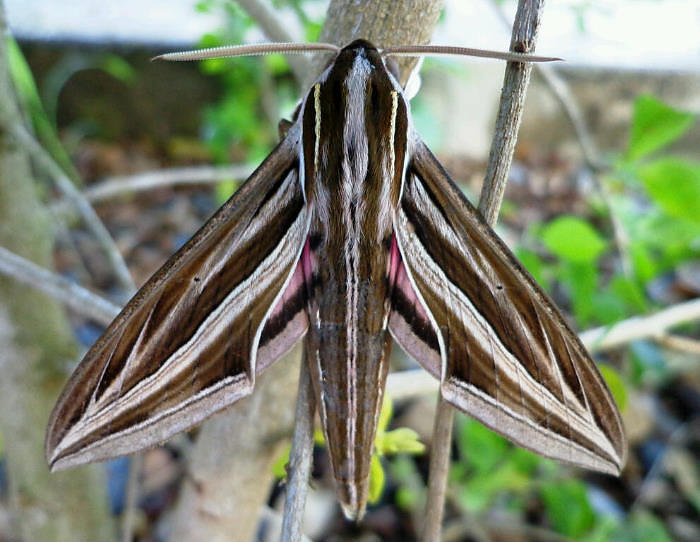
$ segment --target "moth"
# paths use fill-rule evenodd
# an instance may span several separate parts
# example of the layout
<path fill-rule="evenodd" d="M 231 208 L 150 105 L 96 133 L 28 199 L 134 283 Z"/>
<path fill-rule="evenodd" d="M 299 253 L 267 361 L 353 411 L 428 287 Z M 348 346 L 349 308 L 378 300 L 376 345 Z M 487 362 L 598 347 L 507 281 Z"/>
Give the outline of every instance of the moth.
<path fill-rule="evenodd" d="M 393 54 L 425 54 L 431 46 L 380 50 L 365 40 L 356 40 L 342 49 L 320 43 L 316 49 L 333 51 L 333 59 L 303 98 L 283 139 L 227 203 L 145 284 L 87 353 L 62 392 L 49 421 L 45 450 L 52 471 L 128 454 L 157 444 L 254 392 L 255 378 L 303 337 L 316 400 L 340 500 L 347 516 L 359 518 L 365 510 L 371 454 L 393 341 L 440 381 L 440 392 L 448 402 L 514 442 L 543 456 L 616 475 L 625 463 L 625 438 L 618 408 L 596 366 L 557 308 L 454 184 L 412 126 L 409 103 L 386 58 Z M 293 52 L 295 44 L 277 44 L 264 51 Z M 203 51 L 182 59 L 218 56 L 218 51 Z"/>

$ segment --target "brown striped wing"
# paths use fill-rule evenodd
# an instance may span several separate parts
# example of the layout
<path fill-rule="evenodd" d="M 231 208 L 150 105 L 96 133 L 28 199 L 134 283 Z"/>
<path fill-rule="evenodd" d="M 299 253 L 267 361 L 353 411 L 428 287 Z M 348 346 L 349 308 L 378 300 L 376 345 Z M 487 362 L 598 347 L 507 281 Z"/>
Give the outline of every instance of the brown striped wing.
<path fill-rule="evenodd" d="M 405 280 L 398 279 L 389 326 L 400 345 L 434 374 L 440 374 L 442 397 L 508 439 L 541 455 L 604 472 L 618 474 L 625 461 L 625 438 L 619 412 L 607 387 L 590 356 L 551 301 L 461 193 L 422 141 L 416 141 L 394 227 L 403 260 Z"/>
<path fill-rule="evenodd" d="M 287 350 L 308 328 L 299 259 L 308 228 L 308 214 L 298 175 L 298 128 L 293 128 L 268 158 L 206 225 L 142 287 L 84 358 L 68 382 L 52 414 L 47 431 L 46 457 L 53 470 L 127 454 L 159 443 L 252 392 L 256 374 Z"/>

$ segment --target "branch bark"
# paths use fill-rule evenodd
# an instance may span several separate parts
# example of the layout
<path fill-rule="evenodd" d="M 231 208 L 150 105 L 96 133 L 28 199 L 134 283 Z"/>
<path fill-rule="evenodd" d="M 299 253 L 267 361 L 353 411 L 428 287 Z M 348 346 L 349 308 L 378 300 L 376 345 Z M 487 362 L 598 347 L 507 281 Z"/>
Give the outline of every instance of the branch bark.
<path fill-rule="evenodd" d="M 491 226 L 495 225 L 505 189 L 521 121 L 526 92 L 529 83 L 532 66 L 524 63 L 508 62 L 506 69 L 497 119 L 489 157 L 488 167 L 478 207 L 482 215 Z M 432 542 L 440 540 L 449 465 L 454 415 L 454 409 L 439 397 L 431 447 L 430 470 L 425 521 L 422 532 L 422 542 Z M 533 53 L 540 23 L 544 0 L 520 0 L 515 17 L 510 47 L 511 52 Z"/>
<path fill-rule="evenodd" d="M 288 360 L 281 360 L 273 370 L 257 384 L 253 396 L 229 412 L 204 425 L 194 450 L 190 466 L 193 483 L 188 483 L 184 489 L 176 513 L 174 526 L 179 537 L 193 541 L 229 539 L 233 536 L 240 540 L 249 540 L 257 524 L 259 505 L 267 495 L 271 479 L 271 464 L 275 458 L 274 447 L 269 444 L 271 433 L 286 433 L 292 422 L 285 416 L 293 411 L 293 393 L 296 376 Z M 427 42 L 442 5 L 442 0 L 413 0 L 406 2 L 332 0 L 320 40 L 344 44 L 358 37 L 364 37 L 386 46 L 404 42 Z M 323 69 L 322 59 L 314 59 L 313 68 L 305 72 L 306 85 Z M 270 25 L 267 15 L 260 22 L 271 39 L 281 39 L 278 35 L 270 35 Z M 306 380 L 302 380 L 301 394 L 312 396 Z M 402 59 L 404 70 L 416 64 L 414 59 Z M 245 2 L 245 9 L 261 6 L 261 2 Z M 299 423 L 313 424 L 302 416 Z M 299 491 L 297 497 L 305 497 L 305 491 Z M 298 468 L 309 468 L 303 464 L 304 458 Z M 301 521 L 297 514 L 293 521 Z"/>
<path fill-rule="evenodd" d="M 0 277 L 0 431 L 9 470 L 10 496 L 19 538 L 26 540 L 77 541 L 94 542 L 114 540 L 114 526 L 108 509 L 102 468 L 95 466 L 50 476 L 43 455 L 44 432 L 49 413 L 63 383 L 65 361 L 74 359 L 77 349 L 72 332 L 60 305 L 34 288 L 21 285 L 8 278 Z M 38 199 L 27 152 L 14 135 L 16 127 L 23 125 L 12 86 L 7 62 L 6 37 L 8 31 L 5 22 L 3 1 L 0 1 L 0 145 L 0 244 L 45 268 L 50 266 L 53 242 L 49 217 Z"/>

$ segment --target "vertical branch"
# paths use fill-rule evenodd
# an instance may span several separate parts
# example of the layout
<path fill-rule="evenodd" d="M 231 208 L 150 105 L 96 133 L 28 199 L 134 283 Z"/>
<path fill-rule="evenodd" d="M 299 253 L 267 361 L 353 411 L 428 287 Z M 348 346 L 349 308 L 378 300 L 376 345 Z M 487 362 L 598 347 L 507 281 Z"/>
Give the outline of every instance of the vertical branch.
<path fill-rule="evenodd" d="M 226 414 L 217 417 L 203 426 L 190 462 L 190 481 L 182 492 L 173 528 L 181 538 L 194 541 L 205 540 L 250 539 L 257 523 L 257 509 L 265 497 L 275 453 L 270 444 L 273 436 L 285 431 L 293 395 L 293 377 L 288 364 L 292 356 L 287 356 L 287 360 L 281 360 L 259 380 L 254 395 Z M 320 40 L 343 45 L 358 37 L 363 37 L 383 46 L 405 43 L 426 43 L 442 9 L 442 0 L 409 0 L 402 2 L 387 0 L 332 0 Z M 259 0 L 239 1 L 252 17 L 258 20 L 266 34 L 274 40 L 289 38 L 278 34 L 269 12 L 259 11 L 264 4 Z M 290 479 L 302 480 L 310 468 L 311 454 L 302 454 L 290 469 Z M 296 421 L 302 441 L 309 437 L 304 428 L 312 425 L 313 410 L 307 403 L 307 409 L 300 408 Z M 304 89 L 319 75 L 327 58 L 319 54 L 311 68 L 304 71 Z M 313 396 L 309 379 L 301 378 L 299 394 L 311 403 Z M 417 59 L 403 58 L 401 67 L 404 72 L 403 83 Z M 301 525 L 299 517 L 290 517 L 289 524 Z M 305 442 L 294 442 L 295 449 L 305 449 Z M 294 516 L 301 514 L 301 507 L 294 507 Z"/>
<path fill-rule="evenodd" d="M 7 460 L 10 500 L 17 530 L 16 539 L 29 540 L 96 542 L 113 540 L 114 528 L 108 506 L 101 469 L 95 465 L 71 472 L 50 475 L 43 454 L 44 429 L 52 406 L 60 391 L 65 361 L 75 358 L 77 347 L 70 325 L 60 305 L 45 294 L 3 276 L 0 280 L 0 431 L 3 437 L 3 451 Z M 40 201 L 27 150 L 15 136 L 15 129 L 24 125 L 10 77 L 6 45 L 8 36 L 3 2 L 0 0 L 0 246 L 47 269 L 52 261 L 53 238 L 49 215 Z"/>
<path fill-rule="evenodd" d="M 478 207 L 482 215 L 491 226 L 495 224 L 503 197 L 519 131 L 526 94 L 532 70 L 532 64 L 508 62 L 506 69 L 497 119 L 489 157 L 488 167 Z M 541 20 L 544 0 L 520 0 L 515 17 L 510 47 L 511 52 L 533 53 Z"/>
<path fill-rule="evenodd" d="M 532 68 L 528 63 L 508 62 L 506 69 L 500 102 L 485 180 L 483 185 L 478 209 L 490 226 L 495 225 L 505 190 L 522 116 L 522 112 Z M 425 519 L 422 535 L 422 542 L 436 542 L 440 539 L 450 455 L 454 414 L 453 408 L 440 397 L 437 410 L 431 450 L 429 485 Z M 544 0 L 519 0 L 509 50 L 522 53 L 533 53 L 540 24 Z"/>
<path fill-rule="evenodd" d="M 319 41 L 345 45 L 355 38 L 362 37 L 383 47 L 402 43 L 424 43 L 429 41 L 431 33 L 442 9 L 442 0 L 414 0 L 403 2 L 380 2 L 368 0 L 332 0 Z M 301 524 L 306 494 L 306 483 L 311 469 L 313 438 L 313 416 L 314 412 L 312 383 L 308 371 L 304 366 L 300 377 L 294 436 L 290 453 L 289 480 L 282 530 L 282 542 L 298 542 L 302 536 Z M 400 66 L 402 76 L 401 83 L 405 84 L 411 71 L 417 63 L 417 59 L 407 57 Z M 323 57 L 319 55 L 305 82 L 305 86 L 310 85 L 322 68 Z M 301 363 L 305 365 L 306 355 Z"/>
<path fill-rule="evenodd" d="M 302 521 L 308 487 L 308 482 L 311 470 L 314 439 L 314 428 L 313 424 L 315 405 L 310 372 L 307 365 L 308 353 L 304 346 L 299 379 L 299 388 L 295 416 L 295 424 L 288 466 L 289 473 L 288 478 L 281 538 L 280 542 L 299 542 L 302 538 Z"/>

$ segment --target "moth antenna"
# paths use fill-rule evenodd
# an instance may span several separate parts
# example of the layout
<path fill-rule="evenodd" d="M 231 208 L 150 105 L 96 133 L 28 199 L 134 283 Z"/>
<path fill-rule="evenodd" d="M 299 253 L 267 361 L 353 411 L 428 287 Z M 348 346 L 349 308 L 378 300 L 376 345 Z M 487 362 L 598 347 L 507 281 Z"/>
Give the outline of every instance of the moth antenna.
<path fill-rule="evenodd" d="M 380 51 L 382 56 L 423 56 L 428 55 L 432 56 L 447 55 L 456 55 L 498 59 L 517 62 L 541 62 L 562 61 L 562 58 L 531 55 L 524 53 L 495 51 L 471 48 L 451 46 L 431 45 L 402 45 L 386 48 Z"/>
<path fill-rule="evenodd" d="M 288 54 L 299 54 L 318 51 L 329 51 L 337 54 L 340 48 L 335 45 L 327 43 L 310 43 L 281 42 L 277 43 L 266 43 L 226 46 L 179 52 L 166 53 L 152 58 L 151 60 L 183 61 L 200 60 L 218 58 L 243 56 L 262 55 L 279 53 Z"/>

